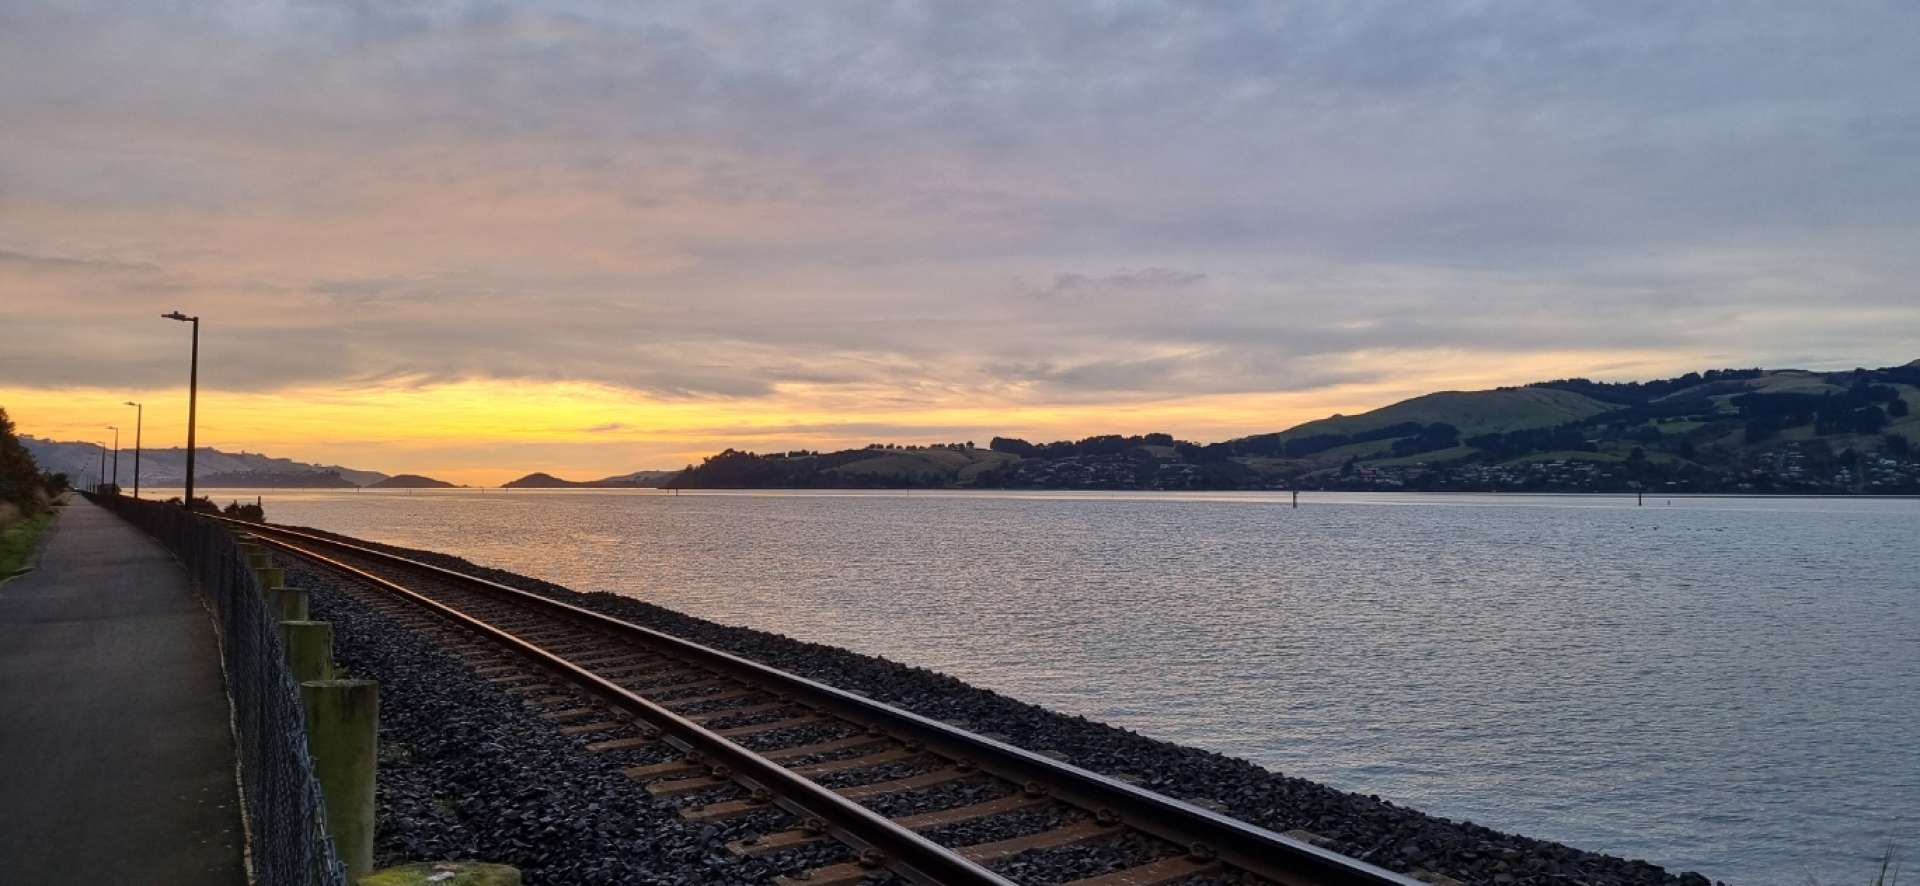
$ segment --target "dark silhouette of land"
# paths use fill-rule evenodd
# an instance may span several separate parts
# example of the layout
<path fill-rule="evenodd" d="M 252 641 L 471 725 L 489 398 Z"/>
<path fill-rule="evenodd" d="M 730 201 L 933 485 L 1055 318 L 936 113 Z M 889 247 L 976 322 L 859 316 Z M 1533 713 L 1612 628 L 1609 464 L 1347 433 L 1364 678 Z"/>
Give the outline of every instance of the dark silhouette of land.
<path fill-rule="evenodd" d="M 380 489 L 403 488 L 409 489 L 426 488 L 459 488 L 456 484 L 416 474 L 399 474 L 370 484 L 366 488 Z"/>
<path fill-rule="evenodd" d="M 1435 392 L 1353 416 L 1335 415 L 1281 431 L 1204 444 L 1161 433 L 1099 435 L 1047 443 L 993 436 L 983 448 L 973 441 L 920 444 L 881 443 L 833 452 L 799 450 L 759 453 L 727 449 L 683 470 L 645 470 L 591 480 L 569 480 L 538 471 L 501 485 L 511 489 L 644 488 L 927 488 L 1211 490 L 1285 489 L 1468 491 L 1590 491 L 1920 494 L 1920 417 L 1910 405 L 1920 398 L 1920 359 L 1901 366 L 1843 371 L 1720 369 L 1645 382 L 1609 383 L 1574 377 L 1492 390 Z M 455 485 L 417 474 L 394 476 L 202 448 L 201 462 L 239 468 L 207 472 L 201 487 L 342 488 L 446 488 Z M 83 478 L 97 472 L 98 446 L 20 438 L 40 464 Z M 166 484 L 169 449 L 147 453 L 160 472 L 148 485 Z"/>
<path fill-rule="evenodd" d="M 1920 494 L 1920 418 L 1909 405 L 1920 396 L 1920 359 L 1903 366 L 1835 372 L 1792 370 L 1716 370 L 1649 382 L 1605 383 L 1575 378 L 1486 391 L 1433 393 L 1353 416 L 1332 416 L 1279 432 L 1208 444 L 1178 440 L 1168 434 L 1108 435 L 1045 443 L 995 436 L 983 450 L 970 441 L 924 445 L 876 444 L 853 450 L 757 453 L 726 449 L 664 483 L 675 488 L 809 488 L 1254 489 L 1594 491 Z"/>
<path fill-rule="evenodd" d="M 643 470 L 628 474 L 587 481 L 575 481 L 565 480 L 543 472 L 535 472 L 504 484 L 503 488 L 655 488 L 663 486 L 681 472 L 668 470 L 661 471 Z"/>

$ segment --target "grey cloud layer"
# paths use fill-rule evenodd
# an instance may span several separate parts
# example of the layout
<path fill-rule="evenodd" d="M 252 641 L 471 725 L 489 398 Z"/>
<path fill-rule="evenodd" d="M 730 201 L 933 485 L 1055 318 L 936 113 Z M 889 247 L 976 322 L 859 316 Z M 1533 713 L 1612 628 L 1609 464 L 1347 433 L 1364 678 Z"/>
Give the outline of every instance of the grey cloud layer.
<path fill-rule="evenodd" d="M 1397 372 L 1376 354 L 1439 348 L 1498 354 L 1655 348 L 1740 362 L 1905 362 L 1916 338 L 1913 239 L 1920 225 L 1920 10 L 1908 4 L 1367 3 L 1190 5 L 1150 3 L 548 4 L 520 11 L 461 3 L 201 4 L 166 11 L 0 1 L 0 319 L 26 336 L 0 356 L 0 382 L 41 385 L 168 381 L 177 350 L 145 316 L 182 303 L 243 334 L 208 342 L 229 386 L 475 377 L 599 380 L 669 397 L 757 397 L 787 382 L 1062 401 L 1307 388 Z M 126 346 L 90 361 L 69 358 L 100 334 Z"/>

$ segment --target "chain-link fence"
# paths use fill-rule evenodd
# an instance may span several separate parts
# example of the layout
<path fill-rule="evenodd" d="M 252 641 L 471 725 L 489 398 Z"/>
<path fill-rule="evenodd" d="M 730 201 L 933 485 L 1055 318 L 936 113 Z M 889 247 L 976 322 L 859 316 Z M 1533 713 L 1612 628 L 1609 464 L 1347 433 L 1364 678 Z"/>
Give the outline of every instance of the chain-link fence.
<path fill-rule="evenodd" d="M 346 874 L 327 831 L 323 803 L 306 740 L 302 695 L 286 664 L 281 640 L 254 573 L 244 561 L 233 534 L 221 523 L 189 515 L 178 506 L 114 496 L 88 496 L 151 535 L 180 557 L 212 604 L 219 623 L 226 677 L 237 723 L 238 750 L 250 831 L 250 853 L 256 881 L 263 886 L 346 886 Z"/>

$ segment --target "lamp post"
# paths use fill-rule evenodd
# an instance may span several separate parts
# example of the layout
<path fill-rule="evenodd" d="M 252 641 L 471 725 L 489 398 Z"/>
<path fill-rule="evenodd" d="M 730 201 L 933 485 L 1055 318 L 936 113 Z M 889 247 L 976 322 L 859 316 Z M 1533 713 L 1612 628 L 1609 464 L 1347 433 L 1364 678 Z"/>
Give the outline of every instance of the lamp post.
<path fill-rule="evenodd" d="M 104 482 L 106 461 L 106 445 L 103 441 L 96 444 L 100 451 L 100 463 L 96 475 L 96 481 L 94 485 L 94 492 L 98 494 Z"/>
<path fill-rule="evenodd" d="M 134 497 L 138 500 L 140 489 L 141 445 L 141 439 L 143 423 L 143 405 L 133 401 L 126 401 L 125 405 L 136 407 L 136 442 L 134 460 Z"/>
<path fill-rule="evenodd" d="M 104 428 L 114 432 L 113 443 L 113 458 L 112 481 L 116 495 L 118 492 L 118 456 L 119 452 L 118 439 L 118 432 L 119 430 L 117 426 L 107 426 Z"/>
<path fill-rule="evenodd" d="M 177 310 L 160 316 L 164 318 L 192 323 L 192 341 L 190 363 L 189 419 L 187 430 L 187 446 L 184 505 L 191 514 L 194 498 L 195 423 L 197 406 L 197 351 L 199 318 L 195 316 L 190 317 Z"/>

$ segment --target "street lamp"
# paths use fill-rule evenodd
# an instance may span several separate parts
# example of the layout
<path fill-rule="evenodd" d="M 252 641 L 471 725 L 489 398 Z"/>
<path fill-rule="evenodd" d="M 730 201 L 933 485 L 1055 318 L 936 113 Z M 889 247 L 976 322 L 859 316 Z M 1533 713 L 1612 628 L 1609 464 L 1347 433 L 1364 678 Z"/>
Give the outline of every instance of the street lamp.
<path fill-rule="evenodd" d="M 136 407 L 136 444 L 134 460 L 134 498 L 139 499 L 141 464 L 141 438 L 143 423 L 143 405 L 133 401 L 126 401 L 125 405 Z"/>
<path fill-rule="evenodd" d="M 192 323 L 192 343 L 190 363 L 190 384 L 189 417 L 187 432 L 187 451 L 185 477 L 185 490 L 184 505 L 190 514 L 193 509 L 195 433 L 195 422 L 197 406 L 197 350 L 199 317 L 190 317 L 177 310 L 160 316 L 166 319 Z"/>
<path fill-rule="evenodd" d="M 115 490 L 115 494 L 118 494 L 118 456 L 119 452 L 118 441 L 118 432 L 119 430 L 117 426 L 107 426 L 104 428 L 114 432 L 113 443 L 113 460 L 112 483 Z"/>
<path fill-rule="evenodd" d="M 99 493 L 104 482 L 106 461 L 106 445 L 103 441 L 96 444 L 99 448 L 100 452 L 100 464 L 96 474 L 96 481 L 94 485 L 94 489 L 95 495 Z"/>

